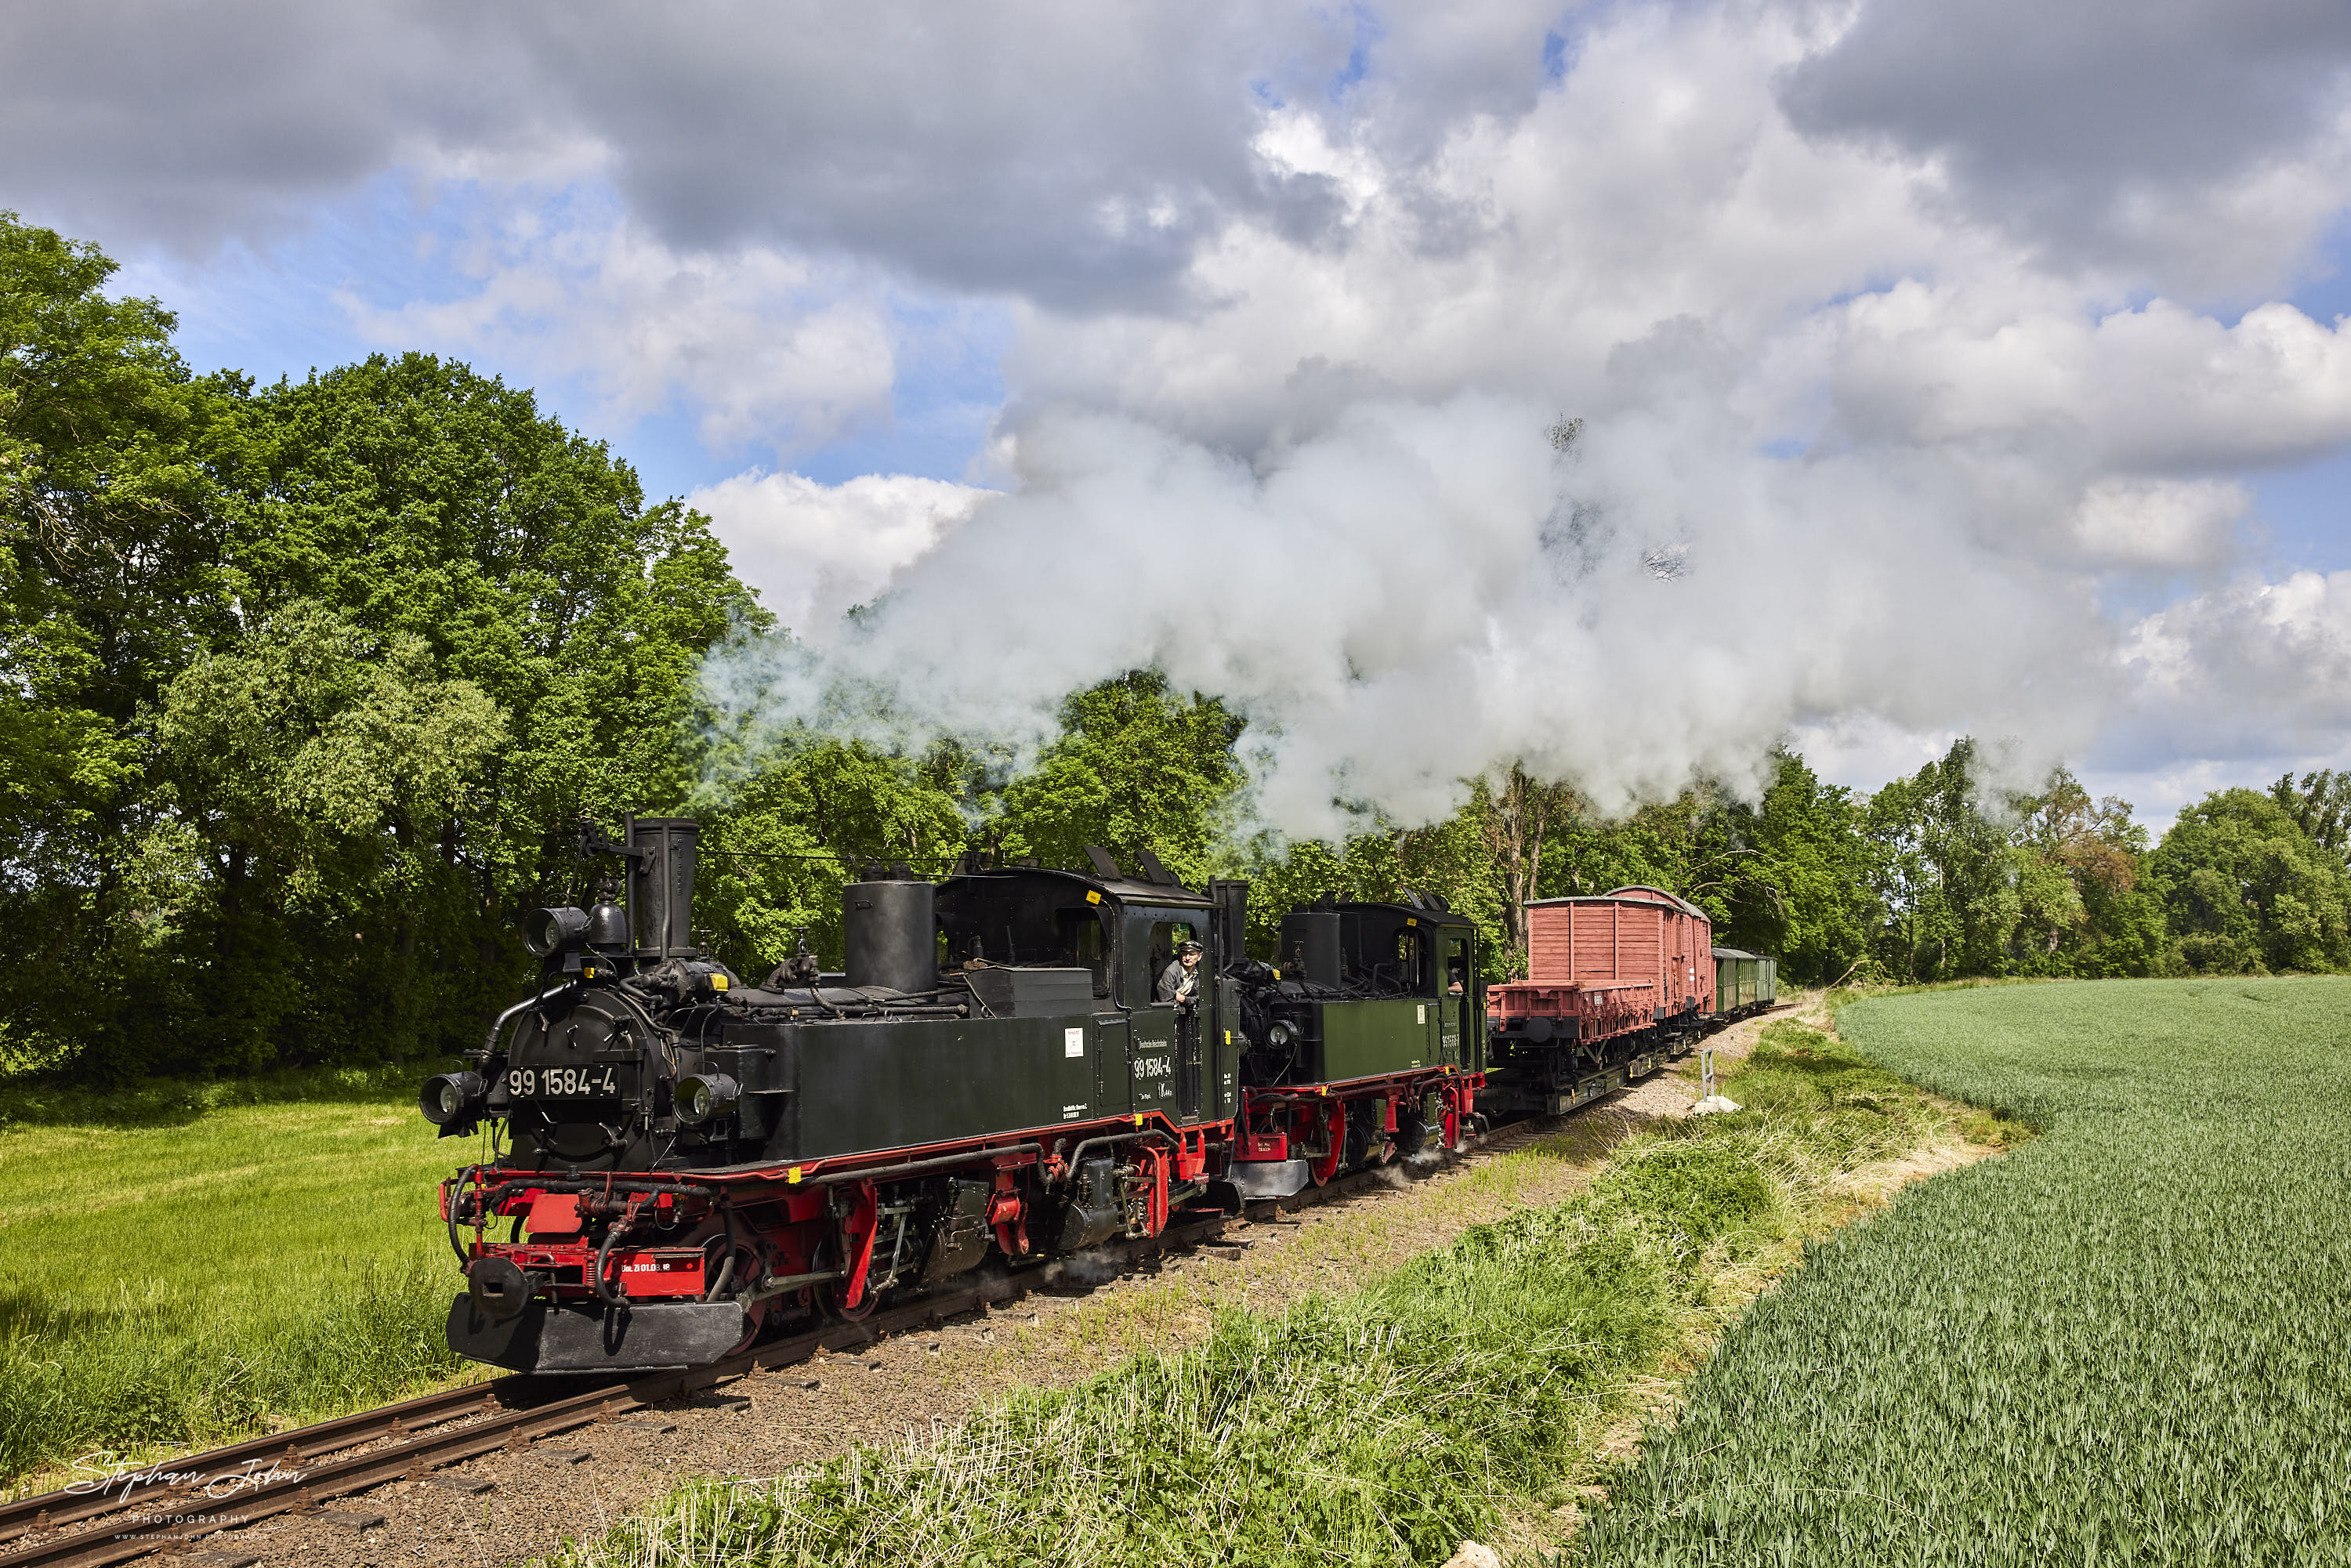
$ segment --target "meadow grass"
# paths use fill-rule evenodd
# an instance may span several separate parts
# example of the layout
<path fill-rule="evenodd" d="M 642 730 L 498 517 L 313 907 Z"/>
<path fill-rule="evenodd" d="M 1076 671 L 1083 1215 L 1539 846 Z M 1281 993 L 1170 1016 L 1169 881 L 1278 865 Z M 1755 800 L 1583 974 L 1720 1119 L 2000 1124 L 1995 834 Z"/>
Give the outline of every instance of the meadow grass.
<path fill-rule="evenodd" d="M 1073 1387 L 1022 1392 L 920 1442 L 863 1448 L 768 1479 L 695 1479 L 604 1536 L 569 1547 L 557 1560 L 573 1568 L 699 1564 L 971 1565 L 1013 1563 L 1304 1565 L 1438 1563 L 1460 1544 L 1573 1504 L 1597 1443 L 1634 1407 L 1635 1385 L 1729 1319 L 1760 1285 L 1766 1262 L 1850 1210 L 1837 1179 L 1949 1133 L 1946 1113 L 1824 1037 L 1782 1024 L 1725 1089 L 1754 1103 L 1743 1113 L 1667 1125 L 1623 1142 L 1577 1196 L 1479 1226 L 1347 1294 L 1312 1296 L 1276 1313 L 1226 1310 L 1196 1348 L 1137 1355 Z"/>
<path fill-rule="evenodd" d="M 434 1184 L 468 1158 L 471 1144 L 437 1140 L 413 1108 L 415 1071 L 319 1073 L 251 1085 L 147 1084 L 117 1095 L 14 1087 L 0 1094 L 0 1484 L 20 1487 L 93 1451 L 145 1457 L 353 1409 L 447 1379 L 461 1368 L 442 1340 L 455 1270 L 434 1210 Z"/>
<path fill-rule="evenodd" d="M 1611 1501 L 1573 1549 L 1584 1564 L 2351 1563 L 2351 1236 L 2341 1218 L 2351 1178 L 2351 1101 L 2340 1053 L 2351 1040 L 2351 980 L 2107 981 L 1871 999 L 1842 1013 L 1841 1030 L 1906 1078 L 2044 1129 L 2013 1154 L 1910 1190 L 1886 1214 L 1829 1239 L 1729 1334 L 1689 1388 L 1680 1416 L 1609 1479 Z"/>

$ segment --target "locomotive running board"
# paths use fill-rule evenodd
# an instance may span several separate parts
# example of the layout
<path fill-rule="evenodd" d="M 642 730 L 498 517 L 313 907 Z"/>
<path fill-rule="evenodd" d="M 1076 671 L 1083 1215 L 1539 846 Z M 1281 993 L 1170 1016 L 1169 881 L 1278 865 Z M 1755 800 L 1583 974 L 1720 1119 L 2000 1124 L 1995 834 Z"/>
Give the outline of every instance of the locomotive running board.
<path fill-rule="evenodd" d="M 733 1301 L 640 1304 L 622 1314 L 613 1309 L 556 1307 L 534 1299 L 516 1317 L 498 1322 L 480 1312 L 468 1292 L 455 1296 L 446 1324 L 449 1347 L 468 1358 L 522 1373 L 631 1373 L 684 1370 L 722 1359 L 744 1339 L 747 1324 L 742 1310 Z"/>

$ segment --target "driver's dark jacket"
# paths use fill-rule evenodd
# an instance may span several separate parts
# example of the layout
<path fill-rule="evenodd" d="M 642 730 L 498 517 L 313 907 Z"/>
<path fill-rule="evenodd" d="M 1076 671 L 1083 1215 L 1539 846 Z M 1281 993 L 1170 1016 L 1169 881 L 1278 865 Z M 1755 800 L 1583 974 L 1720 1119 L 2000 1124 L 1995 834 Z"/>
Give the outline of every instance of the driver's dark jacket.
<path fill-rule="evenodd" d="M 1170 962 L 1163 971 L 1156 984 L 1155 998 L 1158 1003 L 1188 1006 L 1193 1002 L 1196 990 L 1196 975 L 1186 973 L 1180 958 Z"/>

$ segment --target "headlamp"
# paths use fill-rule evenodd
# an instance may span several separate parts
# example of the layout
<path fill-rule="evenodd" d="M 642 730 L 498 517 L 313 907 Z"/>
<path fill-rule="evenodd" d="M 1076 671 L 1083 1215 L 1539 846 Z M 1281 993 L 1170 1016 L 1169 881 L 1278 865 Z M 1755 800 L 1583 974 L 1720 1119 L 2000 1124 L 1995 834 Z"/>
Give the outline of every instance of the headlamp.
<path fill-rule="evenodd" d="M 482 1113 L 486 1086 L 481 1076 L 470 1071 L 433 1076 L 423 1085 L 419 1098 L 420 1110 L 427 1121 L 439 1127 L 476 1120 Z"/>
<path fill-rule="evenodd" d="M 732 1108 L 739 1096 L 739 1087 L 735 1080 L 724 1073 L 690 1075 L 678 1080 L 674 1097 L 675 1113 L 680 1120 L 691 1125 L 698 1125 Z"/>
<path fill-rule="evenodd" d="M 548 958 L 580 944 L 588 933 L 590 919 L 588 913 L 572 906 L 534 909 L 522 919 L 520 929 L 524 946 L 534 956 Z"/>

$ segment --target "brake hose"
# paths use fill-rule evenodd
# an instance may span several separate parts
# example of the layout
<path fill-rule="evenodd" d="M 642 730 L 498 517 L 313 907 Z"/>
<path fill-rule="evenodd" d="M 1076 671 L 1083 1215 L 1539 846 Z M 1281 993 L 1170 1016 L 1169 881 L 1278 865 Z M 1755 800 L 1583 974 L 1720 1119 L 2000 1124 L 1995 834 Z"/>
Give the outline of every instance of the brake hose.
<path fill-rule="evenodd" d="M 447 1229 L 450 1244 L 463 1269 L 470 1269 L 473 1259 L 459 1239 L 459 1208 L 465 1188 L 475 1177 L 482 1167 L 476 1165 L 465 1167 L 452 1187 L 447 1205 Z"/>
<path fill-rule="evenodd" d="M 598 1298 L 609 1305 L 626 1307 L 628 1303 L 624 1286 L 617 1292 L 607 1285 L 606 1273 L 611 1253 L 619 1240 L 634 1228 L 635 1206 L 632 1205 L 627 1212 L 611 1225 L 599 1249 L 595 1271 L 594 1283 Z"/>

